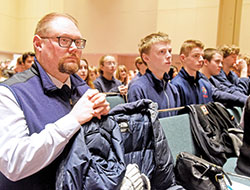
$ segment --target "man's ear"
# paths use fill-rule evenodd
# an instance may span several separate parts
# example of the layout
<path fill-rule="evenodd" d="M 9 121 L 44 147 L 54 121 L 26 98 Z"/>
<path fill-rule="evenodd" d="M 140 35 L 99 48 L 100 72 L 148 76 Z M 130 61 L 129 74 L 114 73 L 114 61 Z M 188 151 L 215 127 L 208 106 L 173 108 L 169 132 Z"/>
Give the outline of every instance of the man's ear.
<path fill-rule="evenodd" d="M 33 45 L 35 50 L 37 51 L 41 51 L 42 47 L 42 39 L 39 37 L 41 36 L 35 35 L 33 39 Z"/>
<path fill-rule="evenodd" d="M 142 54 L 142 58 L 144 61 L 144 62 L 148 63 L 150 60 L 149 56 L 147 54 L 143 53 Z"/>

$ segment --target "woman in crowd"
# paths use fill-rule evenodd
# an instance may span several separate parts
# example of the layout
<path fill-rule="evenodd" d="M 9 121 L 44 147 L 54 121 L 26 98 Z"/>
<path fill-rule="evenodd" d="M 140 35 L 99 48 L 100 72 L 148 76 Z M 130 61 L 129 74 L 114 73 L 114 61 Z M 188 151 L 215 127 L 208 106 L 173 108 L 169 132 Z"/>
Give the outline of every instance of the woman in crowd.
<path fill-rule="evenodd" d="M 116 79 L 120 80 L 121 81 L 123 85 L 127 85 L 128 83 L 128 73 L 127 69 L 125 65 L 120 65 L 117 67 L 116 74 Z"/>
<path fill-rule="evenodd" d="M 90 80 L 89 74 L 90 74 L 89 70 L 89 66 L 87 65 L 89 65 L 87 60 L 83 58 L 83 59 L 80 60 L 80 68 L 77 73 L 83 80 L 85 80 L 88 85 L 92 88 L 94 88 L 93 82 L 94 81 Z"/>
<path fill-rule="evenodd" d="M 95 79 L 99 76 L 98 69 L 94 66 L 89 66 L 88 69 L 88 85 L 92 88 L 94 89 L 95 88 L 93 82 L 94 80 L 95 82 Z"/>

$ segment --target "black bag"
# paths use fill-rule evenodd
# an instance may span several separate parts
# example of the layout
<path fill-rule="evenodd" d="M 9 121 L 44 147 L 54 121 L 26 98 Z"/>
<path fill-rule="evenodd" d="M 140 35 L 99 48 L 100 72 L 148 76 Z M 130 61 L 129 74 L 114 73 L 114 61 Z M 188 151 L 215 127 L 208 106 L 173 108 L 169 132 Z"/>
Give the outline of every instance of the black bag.
<path fill-rule="evenodd" d="M 232 185 L 232 184 L 229 178 L 225 173 L 222 168 L 222 167 L 216 165 L 196 156 L 186 152 L 181 152 L 177 157 L 175 169 L 175 171 L 177 183 L 181 185 L 188 190 L 228 190 L 227 185 L 226 185 L 224 176 L 226 176 L 228 180 L 230 185 Z"/>
<path fill-rule="evenodd" d="M 206 160 L 220 166 L 223 166 L 228 158 L 232 157 L 236 157 L 239 153 L 239 148 L 242 144 L 235 145 L 233 140 L 233 136 L 229 134 L 229 129 L 237 129 L 243 133 L 243 130 L 239 128 L 234 118 L 225 107 L 221 104 L 217 102 L 210 102 L 206 104 L 189 105 L 185 107 L 187 108 L 180 111 L 184 113 L 189 112 L 190 124 L 195 146 L 198 153 Z"/>

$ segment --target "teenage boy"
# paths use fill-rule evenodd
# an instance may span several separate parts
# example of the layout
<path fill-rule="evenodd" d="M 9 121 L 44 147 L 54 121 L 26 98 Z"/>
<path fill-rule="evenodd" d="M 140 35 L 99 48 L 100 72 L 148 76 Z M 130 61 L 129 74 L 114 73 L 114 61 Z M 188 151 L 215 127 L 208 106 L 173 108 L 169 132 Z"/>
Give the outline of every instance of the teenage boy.
<path fill-rule="evenodd" d="M 232 88 L 232 84 L 234 85 L 235 91 L 239 91 L 244 94 L 249 95 L 249 79 L 247 76 L 247 66 L 246 61 L 242 60 L 243 59 L 238 59 L 238 56 L 240 51 L 239 47 L 238 47 L 234 45 L 224 45 L 218 49 L 223 52 L 223 68 L 219 74 L 215 76 L 212 76 L 213 80 L 217 80 L 217 84 L 227 86 L 231 88 Z M 240 79 L 232 70 L 236 64 L 238 69 L 239 67 L 240 73 Z M 220 86 L 216 87 L 220 88 Z"/>
<path fill-rule="evenodd" d="M 228 107 L 237 106 L 243 107 L 244 106 L 247 99 L 246 95 L 238 91 L 235 91 L 235 88 L 229 88 L 228 86 L 220 85 L 217 83 L 218 81 L 212 79 L 212 76 L 215 76 L 219 74 L 221 70 L 222 66 L 223 56 L 222 52 L 214 48 L 208 48 L 204 50 L 204 57 L 203 55 L 204 60 L 204 64 L 200 71 L 200 72 L 204 74 L 204 78 L 208 80 L 212 84 L 212 88 L 213 100 L 219 102 L 223 103 L 224 105 Z M 215 86 L 220 86 L 220 88 L 219 88 Z"/>
<path fill-rule="evenodd" d="M 180 59 L 183 65 L 183 66 L 177 76 L 170 82 L 176 86 L 179 92 L 181 101 L 181 106 L 193 104 L 205 104 L 212 101 L 212 88 L 210 83 L 204 79 L 199 71 L 202 67 L 204 62 L 203 57 L 204 51 L 203 53 L 204 44 L 198 40 L 186 40 L 183 44 L 180 50 Z"/>
<path fill-rule="evenodd" d="M 164 33 L 159 32 L 157 33 L 153 33 L 149 35 L 142 39 L 139 45 L 139 49 L 140 55 L 143 61 L 147 64 L 148 68 L 145 74 L 132 83 L 128 91 L 128 101 L 130 102 L 135 101 L 141 99 L 150 99 L 158 104 L 158 109 L 174 108 L 180 106 L 180 101 L 179 94 L 175 86 L 169 83 L 169 75 L 167 74 L 170 68 L 172 58 L 171 51 L 172 53 L 171 41 L 168 35 Z M 158 117 L 165 117 L 175 115 L 176 111 L 170 112 L 160 112 Z"/>

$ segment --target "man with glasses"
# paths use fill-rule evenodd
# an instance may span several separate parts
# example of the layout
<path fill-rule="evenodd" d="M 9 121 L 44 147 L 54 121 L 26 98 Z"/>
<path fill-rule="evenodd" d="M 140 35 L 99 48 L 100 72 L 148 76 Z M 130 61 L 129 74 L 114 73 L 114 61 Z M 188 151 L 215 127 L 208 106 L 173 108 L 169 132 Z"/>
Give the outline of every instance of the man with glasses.
<path fill-rule="evenodd" d="M 79 68 L 82 50 L 85 46 L 86 42 L 82 37 L 75 19 L 67 14 L 52 13 L 45 16 L 38 22 L 33 40 L 33 44 L 35 52 L 35 61 L 31 68 L 23 72 L 0 84 L 0 118 L 1 122 L 0 133 L 0 174 L 0 190 L 23 189 L 35 190 L 46 189 L 55 189 L 55 179 L 57 166 L 57 159 L 69 141 L 80 128 L 82 124 L 86 123 L 94 117 L 99 118 L 109 112 L 109 106 L 104 95 L 95 90 L 89 88 L 86 84 L 79 76 L 75 74 Z"/>
<path fill-rule="evenodd" d="M 103 56 L 102 56 L 99 62 L 99 70 L 100 76 L 94 81 L 94 85 L 96 89 L 100 92 L 119 93 L 122 95 L 126 95 L 127 91 L 127 86 L 123 85 L 119 80 L 115 79 L 113 75 L 116 70 L 117 63 L 115 57 L 114 57 L 110 55 L 105 55 Z"/>

